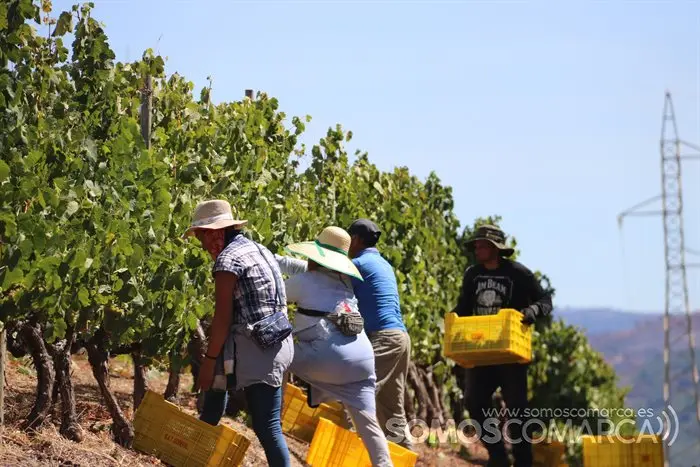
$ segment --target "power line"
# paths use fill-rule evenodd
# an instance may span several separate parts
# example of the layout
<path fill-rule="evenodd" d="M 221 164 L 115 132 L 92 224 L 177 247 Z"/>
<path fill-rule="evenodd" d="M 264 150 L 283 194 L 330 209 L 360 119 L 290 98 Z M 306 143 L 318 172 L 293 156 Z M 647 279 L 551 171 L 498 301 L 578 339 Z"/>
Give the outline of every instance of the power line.
<path fill-rule="evenodd" d="M 694 154 L 686 156 L 681 154 L 681 148 L 688 148 L 694 151 L 700 151 L 700 147 L 679 139 L 673 102 L 670 93 L 666 92 L 665 97 L 660 141 L 662 194 L 638 204 L 620 214 L 617 221 L 620 225 L 626 216 L 650 216 L 659 215 L 663 217 L 665 264 L 666 272 L 664 326 L 664 377 L 663 394 L 666 408 L 672 407 L 672 400 L 681 400 L 682 392 L 672 393 L 672 384 L 687 376 L 687 371 L 671 373 L 673 352 L 672 345 L 682 340 L 687 340 L 687 354 L 690 358 L 690 368 L 692 376 L 692 389 L 697 422 L 700 430 L 700 385 L 695 354 L 695 347 L 689 301 L 687 278 L 687 268 L 692 265 L 686 264 L 685 257 L 686 253 L 697 253 L 685 246 L 683 215 L 683 193 L 681 171 L 683 160 L 700 159 L 700 155 Z M 669 467 L 671 459 L 670 432 L 673 428 L 664 422 L 664 449 L 665 467 Z M 638 209 L 660 199 L 663 205 L 661 211 L 638 211 Z M 690 444 L 697 450 L 700 459 L 700 438 Z M 672 332 L 674 327 L 683 329 L 682 335 L 674 336 Z M 678 316 L 670 317 L 679 314 L 685 315 L 685 323 L 679 323 Z M 683 365 L 682 358 L 677 356 L 679 363 Z M 683 449 L 682 454 L 688 449 Z"/>

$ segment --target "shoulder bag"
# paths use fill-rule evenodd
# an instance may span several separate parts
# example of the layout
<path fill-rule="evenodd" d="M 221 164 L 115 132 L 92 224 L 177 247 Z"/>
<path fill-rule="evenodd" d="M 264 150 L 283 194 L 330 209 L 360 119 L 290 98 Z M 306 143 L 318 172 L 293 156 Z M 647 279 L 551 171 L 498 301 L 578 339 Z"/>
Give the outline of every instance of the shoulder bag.
<path fill-rule="evenodd" d="M 284 340 L 292 333 L 292 326 L 287 316 L 284 312 L 278 310 L 270 315 L 249 326 L 251 336 L 261 348 L 266 349 Z M 275 281 L 276 297 L 275 309 L 285 306 L 281 299 L 279 282 L 273 268 L 263 252 L 257 243 L 253 241 L 268 265 Z"/>

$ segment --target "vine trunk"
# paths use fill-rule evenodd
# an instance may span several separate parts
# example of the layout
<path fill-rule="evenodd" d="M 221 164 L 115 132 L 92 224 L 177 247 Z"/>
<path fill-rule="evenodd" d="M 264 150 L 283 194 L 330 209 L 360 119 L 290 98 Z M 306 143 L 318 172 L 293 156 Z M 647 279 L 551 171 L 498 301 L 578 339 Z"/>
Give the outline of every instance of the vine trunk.
<path fill-rule="evenodd" d="M 129 448 L 133 442 L 134 433 L 133 428 L 124 415 L 115 396 L 110 388 L 110 382 L 108 370 L 108 355 L 104 348 L 103 333 L 98 331 L 94 337 L 87 342 L 86 347 L 88 354 L 88 359 L 104 400 L 106 406 L 113 420 L 112 431 L 116 442 L 121 445 Z"/>
<path fill-rule="evenodd" d="M 53 345 L 52 352 L 55 367 L 56 377 L 56 383 L 54 388 L 60 397 L 61 407 L 61 423 L 60 432 L 62 436 L 72 441 L 79 442 L 83 440 L 83 433 L 77 419 L 75 397 L 70 371 L 71 367 L 71 352 L 74 340 L 74 333 L 73 329 L 69 329 L 66 335 L 66 338 Z"/>
<path fill-rule="evenodd" d="M 52 405 L 52 393 L 55 380 L 55 373 L 53 363 L 44 341 L 41 326 L 35 323 L 26 323 L 22 328 L 21 332 L 23 341 L 27 347 L 31 356 L 37 372 L 37 382 L 36 397 L 34 405 L 24 424 L 24 429 L 35 429 L 42 425 L 48 416 Z"/>

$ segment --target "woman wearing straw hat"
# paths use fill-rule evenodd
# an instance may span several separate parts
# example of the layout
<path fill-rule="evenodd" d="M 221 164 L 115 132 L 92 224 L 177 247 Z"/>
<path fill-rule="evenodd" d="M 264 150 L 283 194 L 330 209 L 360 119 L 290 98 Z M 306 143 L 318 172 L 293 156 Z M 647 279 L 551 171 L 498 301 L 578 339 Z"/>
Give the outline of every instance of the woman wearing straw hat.
<path fill-rule="evenodd" d="M 254 431 L 264 449 L 269 466 L 287 467 L 291 465 L 286 441 L 282 433 L 280 419 L 283 375 L 293 360 L 292 328 L 287 318 L 286 299 L 282 275 L 273 255 L 264 247 L 242 235 L 241 229 L 248 221 L 234 219 L 229 203 L 222 200 L 211 200 L 199 204 L 194 211 L 192 223 L 185 235 L 195 235 L 215 261 L 213 270 L 215 282 L 215 311 L 211 324 L 207 350 L 199 370 L 197 385 L 204 393 L 204 405 L 199 419 L 216 426 L 225 412 L 228 391 L 244 389 Z"/>
<path fill-rule="evenodd" d="M 314 407 L 325 401 L 341 401 L 349 413 L 357 431 L 367 449 L 373 466 L 392 466 L 387 440 L 376 418 L 374 352 L 371 344 L 363 328 L 363 323 L 353 291 L 351 277 L 362 280 L 361 275 L 348 256 L 351 236 L 341 228 L 332 226 L 324 229 L 316 240 L 289 245 L 285 250 L 306 258 L 306 261 L 280 256 L 275 256 L 283 272 L 291 276 L 285 283 L 288 302 L 297 304 L 294 326 L 294 334 L 299 341 L 295 344 L 294 357 L 290 371 L 309 384 L 308 405 Z"/>

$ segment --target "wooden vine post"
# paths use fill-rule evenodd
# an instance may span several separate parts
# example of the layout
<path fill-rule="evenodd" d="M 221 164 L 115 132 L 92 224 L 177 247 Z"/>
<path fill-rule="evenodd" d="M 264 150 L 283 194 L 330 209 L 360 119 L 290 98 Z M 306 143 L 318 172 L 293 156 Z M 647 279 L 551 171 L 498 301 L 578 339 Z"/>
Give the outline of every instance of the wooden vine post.
<path fill-rule="evenodd" d="M 141 136 L 146 146 L 146 149 L 151 149 L 151 120 L 153 113 L 153 88 L 151 80 L 151 75 L 147 74 L 144 78 L 143 88 L 141 91 Z M 148 383 L 146 380 L 146 372 L 141 355 L 141 351 L 135 350 L 131 352 L 131 357 L 134 367 L 134 390 L 133 394 L 134 400 L 134 412 L 138 408 L 148 389 Z"/>
<path fill-rule="evenodd" d="M 152 89 L 151 76 L 147 75 L 145 78 L 144 88 L 142 94 L 141 111 L 140 115 L 141 121 L 141 133 L 147 148 L 150 149 L 151 145 L 151 127 L 152 105 Z"/>
<path fill-rule="evenodd" d="M 152 97 L 153 91 L 151 74 L 145 76 L 144 86 L 142 93 L 140 119 L 142 136 L 147 149 L 151 149 L 152 105 Z M 134 367 L 133 409 L 134 411 L 138 408 L 148 389 L 148 384 L 146 378 L 145 369 L 140 351 L 134 351 L 132 354 L 132 360 Z"/>

